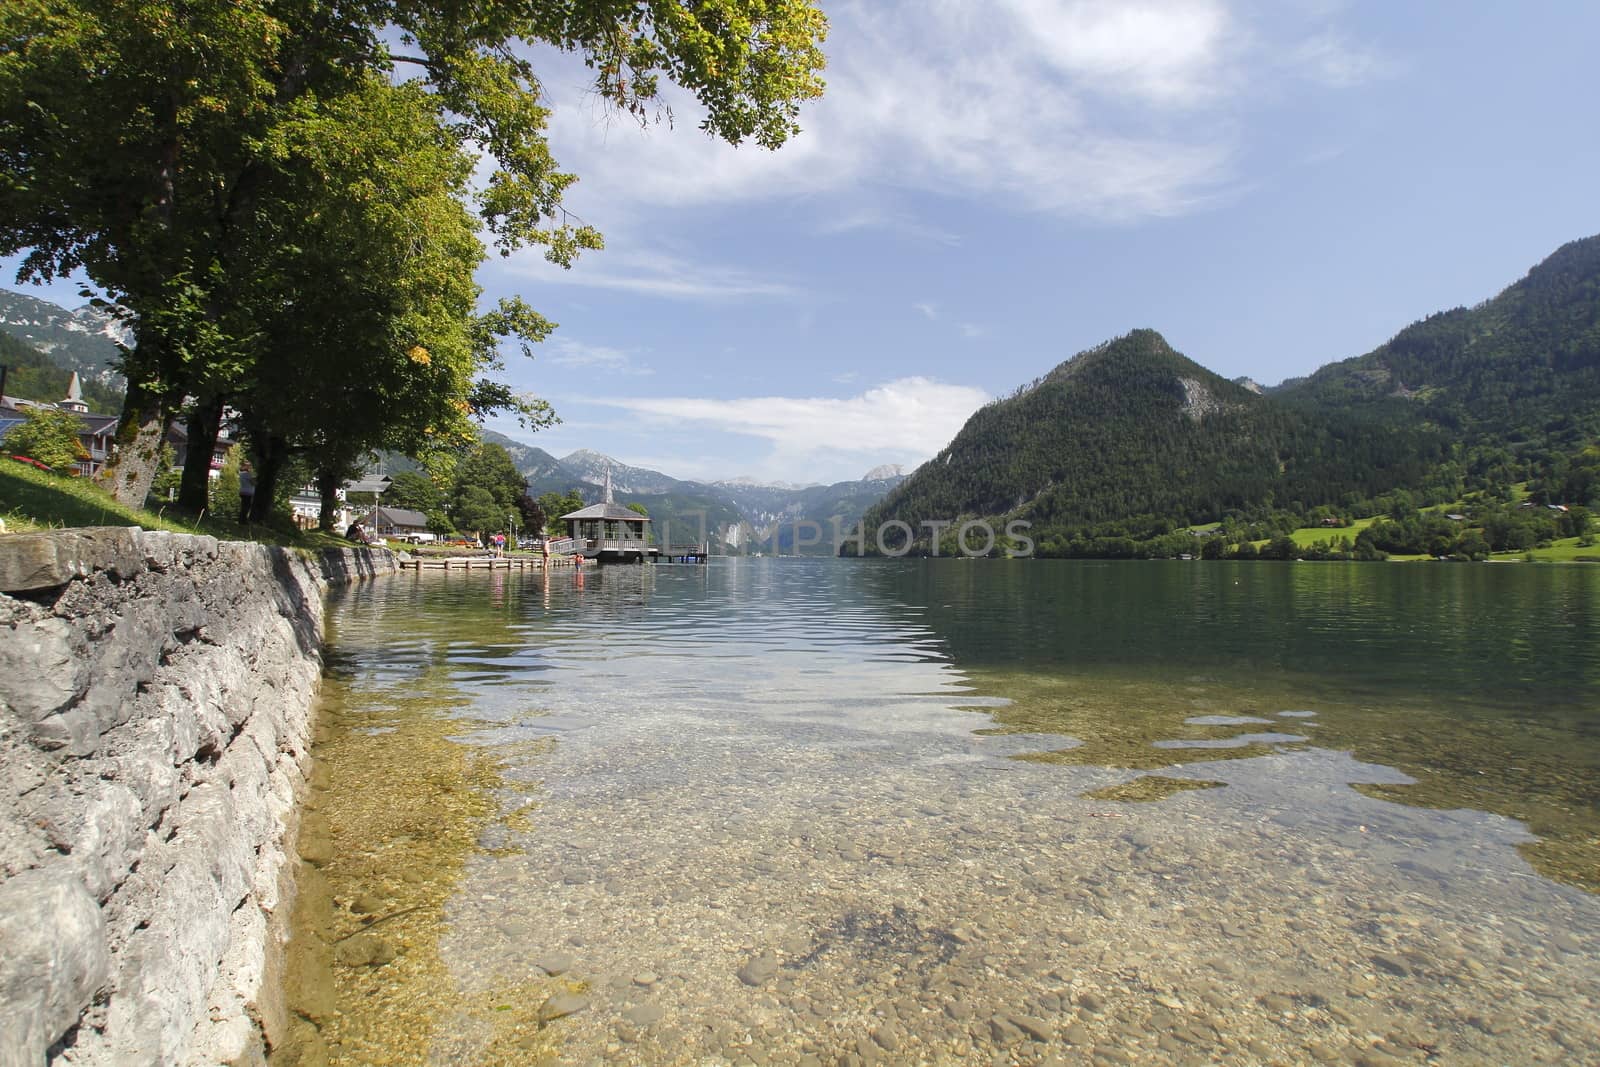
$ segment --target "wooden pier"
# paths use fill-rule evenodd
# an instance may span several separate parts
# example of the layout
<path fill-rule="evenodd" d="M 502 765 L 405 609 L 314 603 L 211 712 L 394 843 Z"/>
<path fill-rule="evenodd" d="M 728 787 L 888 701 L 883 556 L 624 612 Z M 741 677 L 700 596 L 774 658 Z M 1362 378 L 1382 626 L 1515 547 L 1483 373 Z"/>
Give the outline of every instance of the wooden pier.
<path fill-rule="evenodd" d="M 706 564 L 709 555 L 707 543 L 672 544 L 668 546 L 644 545 L 636 541 L 592 541 L 577 543 L 572 554 L 553 555 L 547 558 L 539 556 L 494 557 L 486 556 L 415 556 L 398 562 L 401 569 L 424 570 L 542 570 L 547 562 L 550 567 L 568 567 L 585 562 L 594 563 L 627 563 L 660 562 Z"/>
<path fill-rule="evenodd" d="M 509 570 L 544 569 L 546 561 L 541 557 L 416 557 L 398 562 L 401 568 L 419 570 L 491 570 L 502 569 Z M 552 556 L 548 561 L 551 567 L 573 566 L 574 558 L 570 556 Z"/>
<path fill-rule="evenodd" d="M 704 542 L 687 544 L 674 544 L 666 546 L 661 549 L 661 558 L 669 562 L 705 564 L 708 558 L 708 544 Z"/>

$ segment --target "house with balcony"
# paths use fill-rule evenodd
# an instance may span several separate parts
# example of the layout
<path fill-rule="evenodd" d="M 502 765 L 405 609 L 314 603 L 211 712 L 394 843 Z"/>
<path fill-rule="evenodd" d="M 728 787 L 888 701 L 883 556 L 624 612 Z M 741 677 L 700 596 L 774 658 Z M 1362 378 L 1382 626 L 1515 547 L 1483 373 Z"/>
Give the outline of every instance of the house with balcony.
<path fill-rule="evenodd" d="M 76 463 L 76 472 L 81 476 L 94 476 L 103 470 L 113 450 L 118 416 L 90 413 L 87 403 L 83 399 L 79 375 L 74 371 L 69 380 L 67 395 L 53 406 L 78 416 L 82 425 L 78 434 L 85 456 Z M 14 426 L 23 421 L 27 408 L 50 408 L 51 404 L 0 395 L 0 438 Z"/>

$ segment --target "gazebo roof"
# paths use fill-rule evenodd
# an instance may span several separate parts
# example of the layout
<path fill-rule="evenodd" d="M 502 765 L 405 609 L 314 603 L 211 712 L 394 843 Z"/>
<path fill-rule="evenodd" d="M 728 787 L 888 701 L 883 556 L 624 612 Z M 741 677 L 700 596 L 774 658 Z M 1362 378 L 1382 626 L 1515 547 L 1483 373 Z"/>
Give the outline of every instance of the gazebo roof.
<path fill-rule="evenodd" d="M 608 501 L 591 505 L 574 512 L 561 516 L 561 520 L 616 520 L 636 522 L 649 522 L 649 518 L 620 505 Z"/>

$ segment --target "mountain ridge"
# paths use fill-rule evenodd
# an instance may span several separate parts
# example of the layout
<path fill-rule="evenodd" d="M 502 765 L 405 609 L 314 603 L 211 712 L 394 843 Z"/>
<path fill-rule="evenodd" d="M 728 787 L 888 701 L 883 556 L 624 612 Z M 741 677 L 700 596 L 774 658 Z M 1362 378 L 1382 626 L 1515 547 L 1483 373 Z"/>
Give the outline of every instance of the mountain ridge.
<path fill-rule="evenodd" d="M 0 331 L 20 340 L 49 357 L 59 367 L 69 372 L 76 371 L 84 381 L 93 381 L 118 392 L 125 387 L 117 365 L 124 347 L 132 342 L 131 331 L 125 322 L 90 303 L 70 310 L 49 301 L 10 289 L 0 289 Z"/>
<path fill-rule="evenodd" d="M 1079 353 L 973 414 L 951 442 L 863 516 L 869 530 L 895 519 L 923 532 L 928 521 L 1025 518 L 1044 531 L 1046 554 L 1073 554 L 1085 538 L 1156 538 L 1188 525 L 1248 515 L 1375 512 L 1377 498 L 1403 489 L 1442 503 L 1470 491 L 1509 492 L 1510 480 L 1560 472 L 1564 461 L 1600 436 L 1600 236 L 1567 243 L 1495 296 L 1475 306 L 1436 313 L 1406 327 L 1379 348 L 1263 390 L 1248 378 L 1229 381 L 1178 353 L 1155 330 L 1138 329 Z"/>

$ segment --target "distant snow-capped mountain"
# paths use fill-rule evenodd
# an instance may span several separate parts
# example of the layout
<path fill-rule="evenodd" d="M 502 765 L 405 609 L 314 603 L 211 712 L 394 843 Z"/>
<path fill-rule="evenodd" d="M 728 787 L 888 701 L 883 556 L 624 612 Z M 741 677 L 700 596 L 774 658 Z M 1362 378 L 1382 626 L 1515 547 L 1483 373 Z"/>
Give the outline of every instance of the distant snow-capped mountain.
<path fill-rule="evenodd" d="M 130 324 L 125 320 L 95 306 L 87 305 L 71 310 L 31 295 L 9 290 L 0 290 L 0 330 L 17 337 L 48 356 L 64 369 L 78 372 L 83 378 L 119 388 L 123 382 L 115 367 L 124 347 L 131 344 L 133 340 Z"/>
<path fill-rule="evenodd" d="M 727 479 L 717 480 L 707 484 L 737 489 L 773 489 L 790 492 L 802 491 L 821 483 L 795 483 L 783 481 L 764 481 L 751 477 L 744 476 Z"/>
<path fill-rule="evenodd" d="M 579 449 L 560 459 L 562 470 L 591 485 L 602 486 L 609 470 L 614 493 L 655 494 L 671 492 L 683 482 L 657 471 L 628 465 L 606 455 L 587 449 Z"/>

